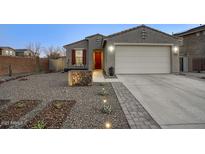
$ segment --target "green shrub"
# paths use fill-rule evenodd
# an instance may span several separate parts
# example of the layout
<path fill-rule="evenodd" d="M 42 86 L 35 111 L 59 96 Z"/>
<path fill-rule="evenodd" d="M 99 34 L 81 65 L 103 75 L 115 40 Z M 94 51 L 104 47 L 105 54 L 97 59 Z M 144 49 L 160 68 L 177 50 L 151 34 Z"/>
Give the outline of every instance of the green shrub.
<path fill-rule="evenodd" d="M 63 104 L 62 102 L 57 102 L 53 104 L 55 108 L 59 109 L 62 108 Z"/>
<path fill-rule="evenodd" d="M 109 104 L 103 104 L 102 109 L 101 108 L 102 113 L 109 114 L 112 112 L 112 106 Z"/>
<path fill-rule="evenodd" d="M 46 125 L 45 124 L 43 121 L 38 121 L 33 128 L 38 129 L 44 129 Z"/>
<path fill-rule="evenodd" d="M 25 104 L 21 102 L 18 102 L 16 105 L 16 107 L 21 108 L 25 106 Z"/>
<path fill-rule="evenodd" d="M 103 88 L 98 94 L 98 95 L 103 96 L 107 96 L 108 94 L 108 92 Z"/>

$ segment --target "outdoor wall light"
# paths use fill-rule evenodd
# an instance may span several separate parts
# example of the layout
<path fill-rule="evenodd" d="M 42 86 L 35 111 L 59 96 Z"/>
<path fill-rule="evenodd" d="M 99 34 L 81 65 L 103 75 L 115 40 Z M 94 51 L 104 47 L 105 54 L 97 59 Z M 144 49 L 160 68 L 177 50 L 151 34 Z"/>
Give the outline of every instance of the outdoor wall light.
<path fill-rule="evenodd" d="M 174 54 L 178 54 L 179 50 L 179 47 L 178 46 L 174 46 L 173 48 L 173 52 Z"/>
<path fill-rule="evenodd" d="M 111 44 L 108 48 L 109 51 L 112 52 L 114 51 L 114 46 L 112 45 Z"/>

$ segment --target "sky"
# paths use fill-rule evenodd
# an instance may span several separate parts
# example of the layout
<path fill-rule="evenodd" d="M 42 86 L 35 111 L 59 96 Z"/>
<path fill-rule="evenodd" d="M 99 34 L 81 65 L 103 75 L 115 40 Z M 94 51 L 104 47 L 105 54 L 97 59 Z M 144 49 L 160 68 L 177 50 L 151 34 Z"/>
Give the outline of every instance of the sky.
<path fill-rule="evenodd" d="M 0 24 L 0 46 L 9 46 L 13 48 L 24 48 L 30 43 L 41 43 L 42 47 L 46 48 L 50 46 L 58 47 L 57 46 L 61 47 L 66 44 L 67 44 L 83 39 L 87 36 L 99 33 L 104 35 L 108 35 L 137 26 L 137 24 L 9 24 L 11 25 L 4 24 Z M 195 27 L 200 25 L 198 24 L 148 24 L 146 25 L 170 34 L 184 31 Z"/>

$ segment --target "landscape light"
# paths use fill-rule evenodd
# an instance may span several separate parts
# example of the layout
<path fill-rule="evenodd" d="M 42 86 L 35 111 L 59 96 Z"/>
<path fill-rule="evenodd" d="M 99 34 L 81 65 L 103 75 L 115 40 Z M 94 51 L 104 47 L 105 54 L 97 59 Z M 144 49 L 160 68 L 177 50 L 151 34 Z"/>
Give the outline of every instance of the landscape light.
<path fill-rule="evenodd" d="M 107 99 L 103 99 L 103 103 L 106 103 L 107 101 Z"/>
<path fill-rule="evenodd" d="M 109 122 L 106 122 L 105 124 L 105 128 L 110 129 L 112 126 L 113 125 Z"/>

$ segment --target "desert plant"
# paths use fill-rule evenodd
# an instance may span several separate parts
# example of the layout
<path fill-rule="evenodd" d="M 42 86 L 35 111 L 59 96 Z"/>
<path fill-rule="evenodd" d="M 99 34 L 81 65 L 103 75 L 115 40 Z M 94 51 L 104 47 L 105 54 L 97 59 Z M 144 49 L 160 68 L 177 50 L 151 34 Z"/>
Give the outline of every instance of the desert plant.
<path fill-rule="evenodd" d="M 59 109 L 62 108 L 63 103 L 59 102 L 57 102 L 53 104 L 55 108 Z"/>
<path fill-rule="evenodd" d="M 107 96 L 108 94 L 108 92 L 104 89 L 106 88 L 102 88 L 102 89 L 98 94 L 98 95 L 103 96 Z"/>
<path fill-rule="evenodd" d="M 18 102 L 16 105 L 16 107 L 20 108 L 24 107 L 25 104 L 21 102 Z"/>
<path fill-rule="evenodd" d="M 109 114 L 112 112 L 112 108 L 110 104 L 103 104 L 102 109 L 101 108 L 102 113 Z"/>
<path fill-rule="evenodd" d="M 43 121 L 38 121 L 33 128 L 38 129 L 44 129 L 46 125 L 45 124 Z"/>

